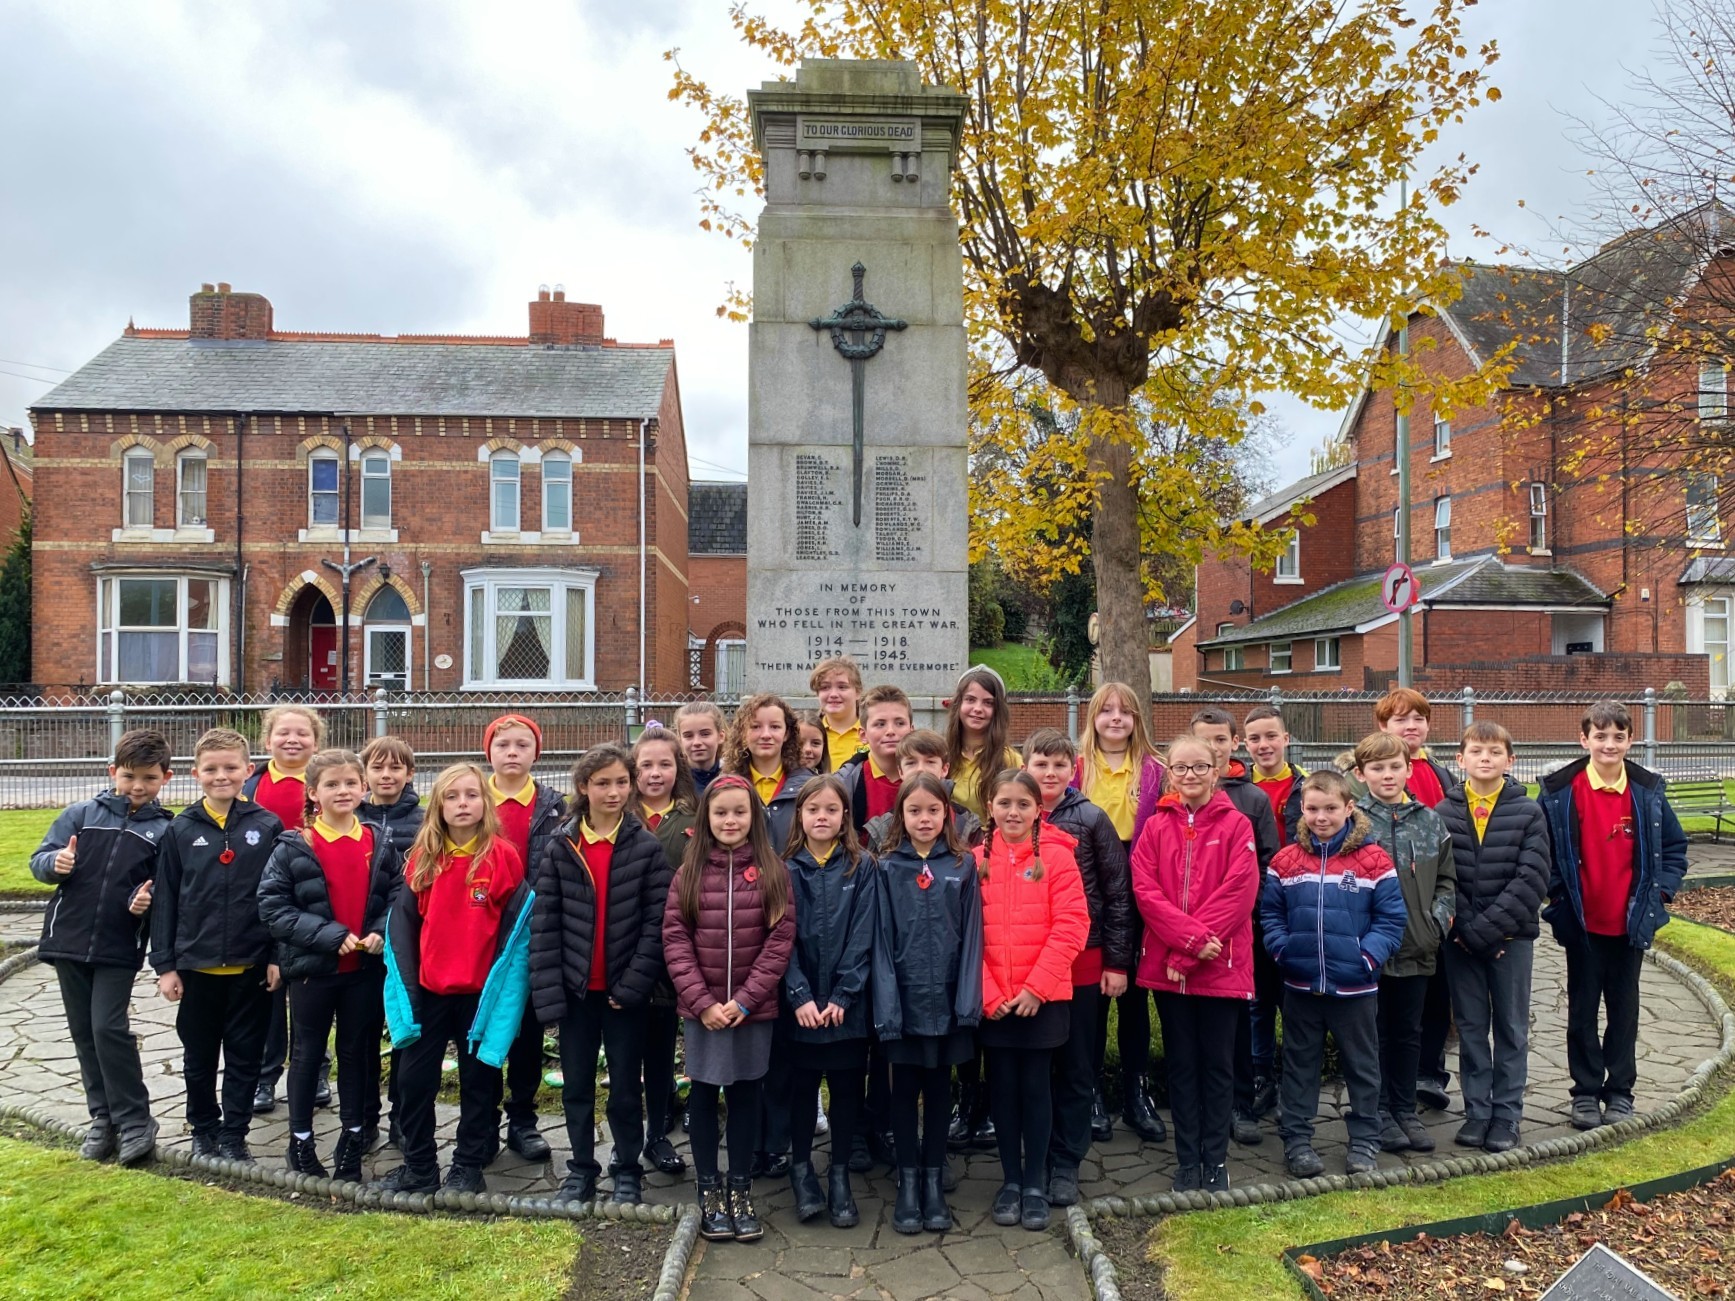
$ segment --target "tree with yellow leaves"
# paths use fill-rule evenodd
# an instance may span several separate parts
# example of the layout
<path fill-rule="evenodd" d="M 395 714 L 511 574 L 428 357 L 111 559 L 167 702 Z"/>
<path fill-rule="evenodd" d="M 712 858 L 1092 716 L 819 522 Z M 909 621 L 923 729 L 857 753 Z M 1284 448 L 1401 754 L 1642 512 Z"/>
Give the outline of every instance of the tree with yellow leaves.
<path fill-rule="evenodd" d="M 1027 444 L 1033 406 L 1054 410 L 1068 435 L 1053 447 L 1057 476 L 1071 505 L 1088 512 L 1105 675 L 1149 691 L 1143 548 L 1195 556 L 1206 540 L 1256 550 L 1261 540 L 1246 530 L 1215 527 L 1196 461 L 1163 462 L 1159 474 L 1140 474 L 1149 429 L 1187 426 L 1198 448 L 1235 440 L 1259 393 L 1282 389 L 1321 405 L 1342 405 L 1362 382 L 1393 382 L 1397 359 L 1345 345 L 1337 325 L 1346 316 L 1388 319 L 1398 304 L 1446 291 L 1438 208 L 1453 201 L 1472 169 L 1460 158 L 1415 181 L 1410 204 L 1397 211 L 1391 195 L 1441 129 L 1495 91 L 1485 79 L 1495 50 L 1463 45 L 1462 12 L 1472 0 L 1434 0 L 1424 20 L 1395 0 L 797 0 L 798 22 L 782 27 L 737 2 L 728 11 L 740 38 L 788 69 L 807 56 L 912 59 L 928 82 L 958 89 L 969 100 L 952 191 L 960 219 L 973 358 L 972 407 L 976 452 Z M 702 225 L 748 243 L 754 228 L 740 205 L 760 184 L 744 99 L 719 93 L 677 62 L 672 94 L 706 119 L 691 158 L 704 178 Z M 973 548 L 1039 550 L 1059 569 L 1079 562 L 1065 547 L 1042 547 L 1068 525 L 1055 505 L 1006 495 L 989 472 L 972 488 Z M 1141 493 L 1161 506 L 1141 517 Z M 1025 389 L 1040 375 L 1041 401 Z"/>

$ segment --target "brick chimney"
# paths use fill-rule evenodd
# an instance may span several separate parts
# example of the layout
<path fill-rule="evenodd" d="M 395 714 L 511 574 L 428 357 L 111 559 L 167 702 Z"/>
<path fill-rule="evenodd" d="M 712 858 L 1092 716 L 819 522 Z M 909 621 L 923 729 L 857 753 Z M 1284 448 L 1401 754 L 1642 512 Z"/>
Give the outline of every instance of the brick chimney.
<path fill-rule="evenodd" d="M 204 283 L 198 292 L 190 296 L 190 338 L 237 340 L 242 339 L 266 339 L 272 331 L 273 313 L 270 301 L 260 294 L 233 292 L 230 283 L 220 282 L 215 285 Z"/>
<path fill-rule="evenodd" d="M 534 345 L 601 345 L 604 341 L 604 317 L 601 305 L 567 302 L 563 286 L 556 285 L 552 291 L 546 285 L 540 288 L 537 298 L 529 304 L 529 342 Z"/>

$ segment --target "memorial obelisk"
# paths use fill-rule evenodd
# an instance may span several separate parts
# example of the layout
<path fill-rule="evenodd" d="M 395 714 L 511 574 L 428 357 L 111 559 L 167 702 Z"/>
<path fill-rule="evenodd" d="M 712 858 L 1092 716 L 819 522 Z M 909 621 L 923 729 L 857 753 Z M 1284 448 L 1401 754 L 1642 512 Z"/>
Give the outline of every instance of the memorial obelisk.
<path fill-rule="evenodd" d="M 811 668 L 820 659 L 845 653 L 859 661 L 867 681 L 893 683 L 910 694 L 919 721 L 929 721 L 967 664 L 966 348 L 958 225 L 950 204 L 950 183 L 965 106 L 960 94 L 922 84 L 915 64 L 895 61 L 808 60 L 793 81 L 767 83 L 748 94 L 755 143 L 764 162 L 765 198 L 755 244 L 750 350 L 747 687 L 803 698 Z"/>

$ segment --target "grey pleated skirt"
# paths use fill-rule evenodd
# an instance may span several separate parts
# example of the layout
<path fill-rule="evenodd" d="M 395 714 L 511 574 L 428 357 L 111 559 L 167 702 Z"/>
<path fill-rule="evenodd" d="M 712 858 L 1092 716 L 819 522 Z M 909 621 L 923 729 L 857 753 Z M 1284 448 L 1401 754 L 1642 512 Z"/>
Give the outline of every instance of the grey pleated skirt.
<path fill-rule="evenodd" d="M 696 1082 L 715 1085 L 726 1085 L 763 1078 L 768 1070 L 775 1024 L 771 1021 L 751 1022 L 726 1030 L 708 1030 L 697 1020 L 683 1018 L 684 1058 L 687 1076 Z"/>

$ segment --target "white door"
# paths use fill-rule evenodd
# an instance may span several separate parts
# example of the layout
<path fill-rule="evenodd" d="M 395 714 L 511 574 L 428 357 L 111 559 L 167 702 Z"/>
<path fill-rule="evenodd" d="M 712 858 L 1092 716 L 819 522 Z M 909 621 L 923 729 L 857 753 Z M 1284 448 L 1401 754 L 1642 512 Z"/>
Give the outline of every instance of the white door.
<path fill-rule="evenodd" d="M 370 626 L 365 628 L 365 682 L 368 688 L 383 687 L 395 691 L 407 691 L 410 687 L 410 629 L 406 626 Z"/>

